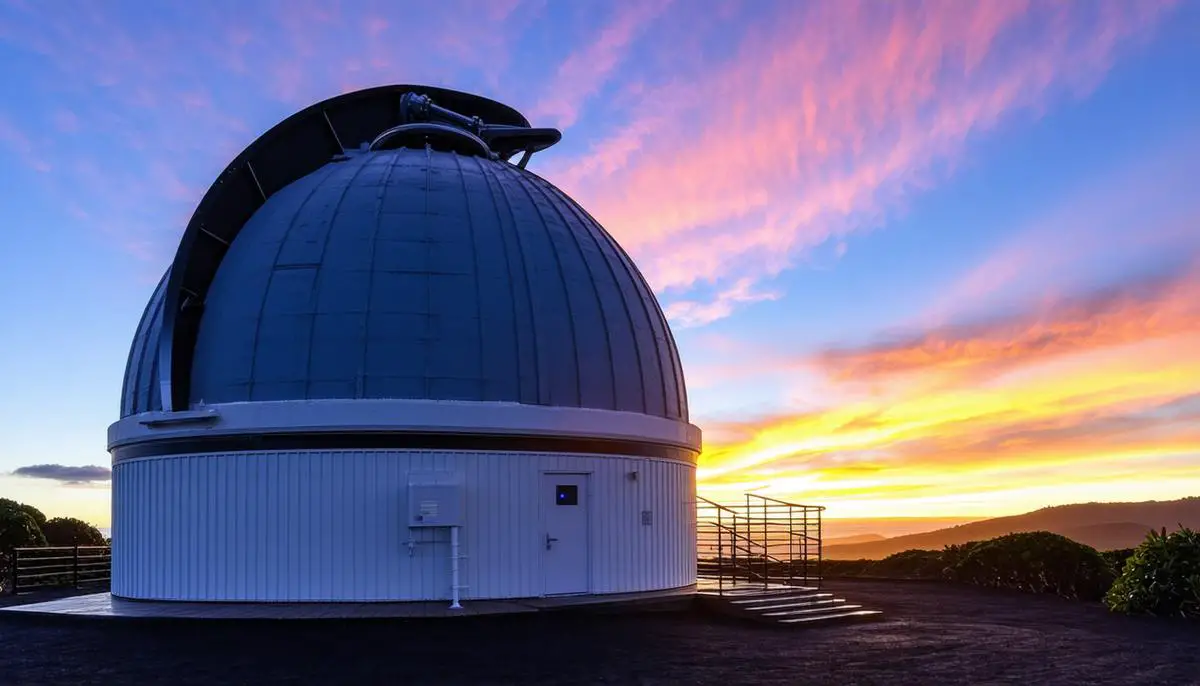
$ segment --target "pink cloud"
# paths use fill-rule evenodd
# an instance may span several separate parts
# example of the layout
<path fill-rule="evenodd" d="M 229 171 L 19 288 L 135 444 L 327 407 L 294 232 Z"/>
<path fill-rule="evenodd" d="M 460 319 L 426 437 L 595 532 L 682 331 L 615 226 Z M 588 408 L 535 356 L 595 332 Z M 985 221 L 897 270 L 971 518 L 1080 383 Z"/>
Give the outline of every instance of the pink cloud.
<path fill-rule="evenodd" d="M 1192 200 L 1191 185 L 1200 171 L 1200 138 L 1176 139 L 1160 150 L 1140 151 L 1137 159 L 1120 164 L 1116 172 L 1095 178 L 1064 194 L 1054 207 L 1025 224 L 1006 230 L 1007 239 L 964 273 L 933 302 L 923 317 L 927 326 L 939 326 L 952 317 L 978 311 L 993 303 L 1042 298 L 1086 280 L 1092 271 L 1139 263 L 1139 259 L 1164 255 L 1186 256 L 1200 250 L 1200 199 Z"/>
<path fill-rule="evenodd" d="M 44 173 L 52 170 L 51 165 L 38 154 L 37 148 L 29 137 L 13 123 L 0 115 L 0 144 L 10 149 L 28 166 L 36 171 Z"/>
<path fill-rule="evenodd" d="M 77 133 L 80 129 L 80 122 L 78 116 L 72 111 L 65 109 L 59 109 L 54 113 L 53 118 L 55 127 L 60 131 L 66 133 Z"/>
<path fill-rule="evenodd" d="M 832 239 L 879 226 L 913 193 L 938 181 L 938 168 L 957 160 L 972 137 L 992 129 L 1016 111 L 1038 111 L 1064 90 L 1083 93 L 1099 79 L 1128 40 L 1142 34 L 1162 14 L 1163 3 L 1109 3 L 1093 16 L 1088 6 L 1001 1 L 986 3 L 900 3 L 883 10 L 871 3 L 792 4 L 743 36 L 736 58 L 703 71 L 703 79 L 649 86 L 628 106 L 629 120 L 588 154 L 559 162 L 549 173 L 596 215 L 639 259 L 656 289 L 687 289 L 697 282 L 768 276 L 788 267 L 796 254 Z"/>

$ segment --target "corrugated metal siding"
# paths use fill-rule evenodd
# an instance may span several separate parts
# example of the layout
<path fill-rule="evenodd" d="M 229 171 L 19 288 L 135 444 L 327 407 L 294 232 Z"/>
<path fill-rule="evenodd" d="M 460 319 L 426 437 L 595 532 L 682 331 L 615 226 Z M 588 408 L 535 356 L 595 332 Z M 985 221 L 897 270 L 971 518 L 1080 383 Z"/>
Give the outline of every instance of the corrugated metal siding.
<path fill-rule="evenodd" d="M 540 474 L 550 471 L 590 473 L 591 593 L 627 592 L 673 588 L 695 583 L 695 469 L 682 463 L 635 458 L 543 454 L 391 451 L 342 451 L 334 452 L 235 453 L 147 459 L 117 463 L 113 480 L 113 593 L 125 597 L 181 600 L 346 601 L 446 599 L 450 593 L 448 531 L 408 529 L 406 497 L 410 474 L 451 473 L 464 484 L 467 524 L 462 531 L 461 581 L 466 599 L 534 597 L 542 594 L 541 561 Z M 641 524 L 641 511 L 652 510 L 652 525 Z M 411 558 L 405 543 L 411 538 L 418 541 Z"/>

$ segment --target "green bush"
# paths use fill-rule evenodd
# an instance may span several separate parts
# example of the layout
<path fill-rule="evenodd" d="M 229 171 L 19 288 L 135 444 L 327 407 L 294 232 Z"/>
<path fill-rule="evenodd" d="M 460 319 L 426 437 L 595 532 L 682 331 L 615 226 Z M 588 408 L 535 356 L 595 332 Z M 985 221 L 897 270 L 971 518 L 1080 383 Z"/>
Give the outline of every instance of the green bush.
<path fill-rule="evenodd" d="M 822 575 L 829 577 L 857 577 L 864 576 L 874 561 L 865 559 L 860 559 L 856 560 L 822 560 Z"/>
<path fill-rule="evenodd" d="M 1126 561 L 1120 574 L 1104 598 L 1105 604 L 1113 611 L 1131 614 L 1144 614 L 1160 616 L 1200 617 L 1200 532 L 1182 527 L 1176 531 L 1168 533 L 1165 528 L 1160 532 L 1151 532 Z"/>
<path fill-rule="evenodd" d="M 1099 600 L 1111 585 L 1114 575 L 1105 559 L 1094 549 L 1057 534 L 1042 531 L 1011 534 L 986 541 L 958 546 L 949 546 L 943 553 L 948 575 L 953 580 L 988 587 L 1009 588 L 1038 593 L 1054 593 L 1065 597 L 1092 600 Z"/>
<path fill-rule="evenodd" d="M 35 508 L 7 499 L 0 499 L 0 592 L 7 592 L 11 576 L 11 549 L 18 547 L 44 546 L 46 541 L 36 518 L 42 514 Z"/>
<path fill-rule="evenodd" d="M 73 545 L 88 546 L 105 546 L 105 538 L 97 528 L 82 520 L 70 517 L 57 517 L 47 521 L 41 528 L 48 543 L 53 546 L 69 546 Z"/>
<path fill-rule="evenodd" d="M 871 564 L 869 573 L 873 576 L 895 578 L 918 579 L 941 578 L 945 566 L 941 552 L 935 551 L 913 549 L 896 553 Z"/>
<path fill-rule="evenodd" d="M 46 539 L 38 524 L 35 513 L 40 514 L 35 508 L 31 508 L 7 499 L 0 499 L 0 552 L 7 555 L 12 548 L 23 547 L 42 546 L 46 545 Z"/>
<path fill-rule="evenodd" d="M 896 553 L 880 560 L 824 560 L 822 571 L 828 577 L 917 579 L 941 578 L 944 565 L 939 551 L 918 550 L 914 549 Z"/>
<path fill-rule="evenodd" d="M 1109 565 L 1110 568 L 1113 572 L 1115 577 L 1120 575 L 1125 565 L 1126 560 L 1133 555 L 1135 548 L 1127 548 L 1123 549 L 1101 551 L 1101 555 Z"/>

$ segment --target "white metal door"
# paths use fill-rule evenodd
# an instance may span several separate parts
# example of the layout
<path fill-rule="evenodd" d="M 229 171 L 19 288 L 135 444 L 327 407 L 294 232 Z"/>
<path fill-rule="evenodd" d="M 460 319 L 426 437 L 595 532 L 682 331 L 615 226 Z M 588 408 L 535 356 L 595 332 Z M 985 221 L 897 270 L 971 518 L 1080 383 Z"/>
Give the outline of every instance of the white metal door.
<path fill-rule="evenodd" d="M 540 491 L 542 519 L 541 545 L 543 553 L 544 595 L 586 593 L 589 589 L 588 492 L 586 474 L 543 474 Z"/>

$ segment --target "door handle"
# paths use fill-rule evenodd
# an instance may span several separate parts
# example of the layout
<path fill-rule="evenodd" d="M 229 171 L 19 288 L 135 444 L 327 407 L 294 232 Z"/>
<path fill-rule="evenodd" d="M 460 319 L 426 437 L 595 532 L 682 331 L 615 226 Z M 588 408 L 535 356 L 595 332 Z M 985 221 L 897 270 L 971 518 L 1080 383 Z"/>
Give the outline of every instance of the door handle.
<path fill-rule="evenodd" d="M 557 542 L 559 539 L 551 537 L 547 532 L 546 537 L 546 550 L 551 550 L 553 542 Z"/>

